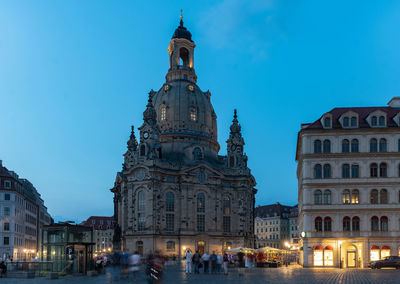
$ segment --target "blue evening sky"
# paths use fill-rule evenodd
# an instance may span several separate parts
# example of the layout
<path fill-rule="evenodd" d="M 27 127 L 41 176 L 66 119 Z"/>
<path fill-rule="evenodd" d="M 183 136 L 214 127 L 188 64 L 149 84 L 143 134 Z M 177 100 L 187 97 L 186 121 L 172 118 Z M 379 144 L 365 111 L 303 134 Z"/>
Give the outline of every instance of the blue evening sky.
<path fill-rule="evenodd" d="M 226 153 L 226 142 L 234 108 L 238 108 L 239 120 L 242 126 L 250 168 L 257 181 L 256 205 L 261 205 L 278 202 L 290 205 L 297 204 L 297 187 L 295 153 L 297 133 L 301 123 L 312 122 L 335 106 L 383 106 L 394 96 L 400 95 L 400 1 L 280 1 L 276 0 L 172 1 L 55 1 L 30 1 L 2 0 L 0 6 L 0 155 L 5 166 L 31 181 L 41 193 L 50 212 L 57 219 L 83 220 L 92 215 L 113 215 L 112 188 L 116 173 L 121 167 L 131 124 L 140 127 L 149 89 L 158 90 L 163 84 L 168 67 L 167 45 L 179 21 L 180 8 L 184 9 L 184 24 L 190 30 L 197 45 L 195 52 L 195 67 L 200 88 L 211 91 L 213 104 L 218 117 L 218 131 L 222 154 Z"/>

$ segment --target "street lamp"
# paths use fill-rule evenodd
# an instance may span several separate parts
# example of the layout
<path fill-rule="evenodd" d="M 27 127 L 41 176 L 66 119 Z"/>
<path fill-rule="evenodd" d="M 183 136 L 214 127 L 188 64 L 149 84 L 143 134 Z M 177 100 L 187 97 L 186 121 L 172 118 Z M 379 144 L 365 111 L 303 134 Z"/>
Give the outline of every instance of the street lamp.
<path fill-rule="evenodd" d="M 340 240 L 338 241 L 339 247 L 339 267 L 342 268 L 341 252 L 341 249 L 342 241 Z"/>
<path fill-rule="evenodd" d="M 285 245 L 287 249 L 286 254 L 286 266 L 288 266 L 288 255 L 290 247 L 290 244 L 287 242 L 285 242 Z"/>

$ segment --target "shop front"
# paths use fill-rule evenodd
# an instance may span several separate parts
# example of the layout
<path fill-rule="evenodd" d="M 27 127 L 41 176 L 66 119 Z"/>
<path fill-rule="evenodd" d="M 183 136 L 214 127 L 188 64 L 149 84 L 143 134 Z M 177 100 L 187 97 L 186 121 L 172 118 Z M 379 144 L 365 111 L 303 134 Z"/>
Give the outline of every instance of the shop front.
<path fill-rule="evenodd" d="M 329 245 L 324 247 L 320 245 L 314 247 L 313 254 L 313 262 L 314 266 L 334 266 L 333 248 Z"/>

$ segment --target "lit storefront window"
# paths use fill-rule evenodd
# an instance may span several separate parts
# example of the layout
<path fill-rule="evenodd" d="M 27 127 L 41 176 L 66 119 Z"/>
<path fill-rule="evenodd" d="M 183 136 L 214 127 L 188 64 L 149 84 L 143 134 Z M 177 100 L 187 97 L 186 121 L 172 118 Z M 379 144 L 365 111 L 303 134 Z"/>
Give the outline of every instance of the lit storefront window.
<path fill-rule="evenodd" d="M 381 249 L 381 259 L 383 259 L 385 257 L 390 256 L 390 247 L 386 246 L 383 246 Z"/>
<path fill-rule="evenodd" d="M 323 266 L 323 248 L 320 246 L 316 246 L 314 249 L 314 266 Z"/>
<path fill-rule="evenodd" d="M 380 248 L 377 246 L 372 246 L 370 252 L 370 259 L 371 261 L 375 261 L 380 259 Z"/>
<path fill-rule="evenodd" d="M 327 246 L 326 248 L 325 246 L 324 255 L 324 265 L 327 266 L 333 266 L 333 248 L 329 246 Z"/>

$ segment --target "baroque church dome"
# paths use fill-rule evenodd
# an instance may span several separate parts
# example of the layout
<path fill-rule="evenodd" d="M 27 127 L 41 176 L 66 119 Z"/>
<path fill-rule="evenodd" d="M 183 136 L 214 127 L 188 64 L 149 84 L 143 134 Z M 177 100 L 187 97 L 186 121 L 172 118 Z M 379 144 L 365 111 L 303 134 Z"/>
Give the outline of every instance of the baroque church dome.
<path fill-rule="evenodd" d="M 150 96 L 157 115 L 157 122 L 160 132 L 160 141 L 163 146 L 163 152 L 167 154 L 172 151 L 179 152 L 183 152 L 187 151 L 190 155 L 191 150 L 186 148 L 201 146 L 202 153 L 207 157 L 216 159 L 220 148 L 217 139 L 217 129 L 216 116 L 210 98 L 211 95 L 209 91 L 204 92 L 196 85 L 197 77 L 194 70 L 193 57 L 195 45 L 191 38 L 191 34 L 184 26 L 181 18 L 180 24 L 174 33 L 168 48 L 170 60 L 169 61 L 170 65 L 166 77 L 166 82 L 157 92 L 151 91 Z"/>

